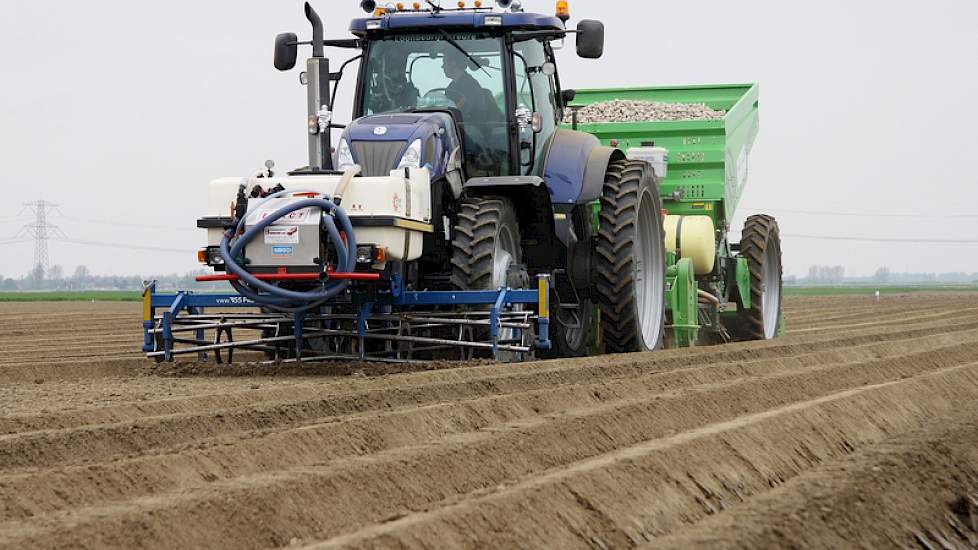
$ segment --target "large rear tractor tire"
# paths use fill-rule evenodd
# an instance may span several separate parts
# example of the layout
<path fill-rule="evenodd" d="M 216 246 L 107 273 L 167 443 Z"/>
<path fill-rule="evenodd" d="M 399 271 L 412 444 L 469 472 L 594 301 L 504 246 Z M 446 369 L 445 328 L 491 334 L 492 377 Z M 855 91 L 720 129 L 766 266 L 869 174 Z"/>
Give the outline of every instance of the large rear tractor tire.
<path fill-rule="evenodd" d="M 767 215 L 755 215 L 749 217 L 745 223 L 740 242 L 740 254 L 747 259 L 750 277 L 751 308 L 743 308 L 738 298 L 738 312 L 735 323 L 730 327 L 731 336 L 739 340 L 766 340 L 775 338 L 779 333 L 781 317 L 782 289 L 782 262 L 780 237 L 778 224 L 774 217 Z"/>
<path fill-rule="evenodd" d="M 644 161 L 618 160 L 610 163 L 606 175 L 601 198 L 600 222 L 596 252 L 597 289 L 601 318 L 602 338 L 606 352 L 632 352 L 658 349 L 662 346 L 665 322 L 665 255 L 662 205 L 651 167 Z"/>
<path fill-rule="evenodd" d="M 474 197 L 463 200 L 460 206 L 453 237 L 451 280 L 454 288 L 462 290 L 495 290 L 501 287 L 528 288 L 529 279 L 522 257 L 520 229 L 512 202 L 504 197 Z M 527 360 L 531 354 L 521 354 L 513 352 L 500 352 L 500 360 L 507 361 Z M 499 335 L 500 340 L 516 338 L 515 329 L 503 329 Z"/>

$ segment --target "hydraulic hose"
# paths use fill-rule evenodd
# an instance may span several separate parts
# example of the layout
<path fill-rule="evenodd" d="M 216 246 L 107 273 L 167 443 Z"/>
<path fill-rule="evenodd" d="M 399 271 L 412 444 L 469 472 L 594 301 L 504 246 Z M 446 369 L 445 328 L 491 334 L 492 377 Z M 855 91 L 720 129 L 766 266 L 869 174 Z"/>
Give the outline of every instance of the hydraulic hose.
<path fill-rule="evenodd" d="M 237 220 L 235 228 L 226 232 L 218 250 L 228 272 L 239 277 L 239 281 L 233 281 L 232 286 L 244 296 L 262 305 L 284 312 L 301 312 L 317 307 L 345 290 L 348 284 L 346 280 L 325 283 L 323 287 L 317 290 L 300 292 L 282 288 L 256 278 L 234 260 L 254 237 L 262 233 L 266 227 L 290 213 L 309 207 L 320 208 L 323 212 L 322 227 L 336 247 L 338 259 L 336 271 L 349 272 L 355 268 L 356 250 L 357 245 L 352 225 L 344 210 L 329 199 L 322 197 L 302 199 L 277 210 L 245 231 L 246 215 Z M 288 194 L 307 193 L 299 190 L 286 190 L 266 197 L 254 206 L 252 210 L 266 201 Z M 346 236 L 345 246 L 340 234 L 340 228 Z"/>

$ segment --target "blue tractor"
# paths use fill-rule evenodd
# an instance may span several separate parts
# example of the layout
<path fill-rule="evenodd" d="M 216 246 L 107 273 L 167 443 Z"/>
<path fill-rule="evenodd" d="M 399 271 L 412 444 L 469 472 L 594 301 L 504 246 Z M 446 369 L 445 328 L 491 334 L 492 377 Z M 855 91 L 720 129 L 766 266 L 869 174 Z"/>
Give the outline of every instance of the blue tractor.
<path fill-rule="evenodd" d="M 597 60 L 603 54 L 604 28 L 600 21 L 584 20 L 569 30 L 564 2 L 554 16 L 524 12 L 516 2 L 500 1 L 496 8 L 476 7 L 443 8 L 433 2 L 407 9 L 389 4 L 385 9 L 367 0 L 361 3 L 368 16 L 351 21 L 352 38 L 325 39 L 323 22 L 307 2 L 304 11 L 312 26 L 312 40 L 302 42 L 292 32 L 275 37 L 274 66 L 281 71 L 294 69 L 299 45 L 311 45 L 312 52 L 299 79 L 307 87 L 309 165 L 276 177 L 270 166 L 251 177 L 218 179 L 210 184 L 210 212 L 197 223 L 210 234 L 201 258 L 221 273 L 208 279 L 230 280 L 246 305 L 262 305 L 267 315 L 302 313 L 288 329 L 266 318 L 261 337 L 250 341 L 252 349 L 282 354 L 282 343 L 301 334 L 289 353 L 296 355 L 315 343 L 319 357 L 343 351 L 381 358 L 416 358 L 448 341 L 482 342 L 474 354 L 509 350 L 517 360 L 536 356 L 584 356 L 597 346 L 608 352 L 652 350 L 662 345 L 665 320 L 665 259 L 662 208 L 655 174 L 647 162 L 629 159 L 617 148 L 602 146 L 593 135 L 559 127 L 575 91 L 562 88 L 555 55 L 573 33 L 578 57 Z M 335 122 L 334 101 L 346 66 L 359 59 L 353 118 L 347 126 Z M 181 339 L 155 322 L 147 336 L 147 350 L 168 358 L 160 349 Z M 219 335 L 209 347 L 200 337 L 187 339 L 198 353 L 232 347 Z M 333 72 L 326 48 L 354 50 L 354 54 Z M 546 320 L 548 338 L 527 339 L 533 321 Z M 419 337 L 420 328 L 454 316 L 452 321 Z M 405 311 L 413 316 L 410 331 L 404 328 Z M 187 301 L 185 309 L 214 305 Z M 361 342 L 346 349 L 343 338 Z M 378 333 L 373 348 L 363 342 Z"/>

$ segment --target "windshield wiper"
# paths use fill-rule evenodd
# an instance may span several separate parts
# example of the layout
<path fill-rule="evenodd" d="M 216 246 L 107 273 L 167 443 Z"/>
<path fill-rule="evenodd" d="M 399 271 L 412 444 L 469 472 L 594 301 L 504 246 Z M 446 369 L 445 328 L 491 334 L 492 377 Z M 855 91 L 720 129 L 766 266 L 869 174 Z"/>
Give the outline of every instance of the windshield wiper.
<path fill-rule="evenodd" d="M 488 76 L 492 77 L 478 61 L 478 60 L 469 53 L 443 29 L 439 29 L 439 31 L 447 42 L 469 59 L 476 67 L 484 72 Z"/>

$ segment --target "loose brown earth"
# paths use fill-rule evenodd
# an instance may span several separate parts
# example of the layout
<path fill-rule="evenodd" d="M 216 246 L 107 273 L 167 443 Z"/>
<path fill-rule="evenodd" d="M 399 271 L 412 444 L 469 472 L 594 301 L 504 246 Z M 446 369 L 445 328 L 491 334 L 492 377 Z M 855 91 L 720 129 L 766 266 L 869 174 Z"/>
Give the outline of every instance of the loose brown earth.
<path fill-rule="evenodd" d="M 10 548 L 388 547 L 551 548 L 978 547 L 978 295 L 887 296 L 882 305 L 865 298 L 799 298 L 786 302 L 789 335 L 777 341 L 516 365 L 440 365 L 439 369 L 337 365 L 265 374 L 194 366 L 158 367 L 139 356 L 138 304 L 7 304 L 0 307 L 0 544 Z"/>

